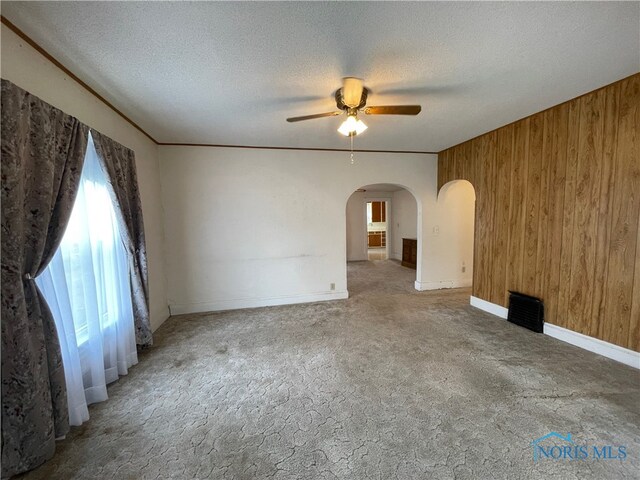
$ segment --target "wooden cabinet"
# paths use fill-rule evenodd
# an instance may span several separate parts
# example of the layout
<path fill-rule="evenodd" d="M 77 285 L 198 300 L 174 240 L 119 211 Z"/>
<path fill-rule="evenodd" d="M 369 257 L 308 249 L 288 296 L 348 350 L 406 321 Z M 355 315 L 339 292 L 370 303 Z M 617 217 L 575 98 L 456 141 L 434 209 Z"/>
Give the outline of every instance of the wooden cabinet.
<path fill-rule="evenodd" d="M 386 231 L 372 231 L 368 233 L 368 247 L 386 247 Z"/>
<path fill-rule="evenodd" d="M 416 269 L 417 263 L 417 239 L 403 238 L 402 259 L 401 265 L 409 268 Z"/>
<path fill-rule="evenodd" d="M 372 216 L 372 222 L 386 222 L 386 202 L 379 201 L 371 202 Z"/>

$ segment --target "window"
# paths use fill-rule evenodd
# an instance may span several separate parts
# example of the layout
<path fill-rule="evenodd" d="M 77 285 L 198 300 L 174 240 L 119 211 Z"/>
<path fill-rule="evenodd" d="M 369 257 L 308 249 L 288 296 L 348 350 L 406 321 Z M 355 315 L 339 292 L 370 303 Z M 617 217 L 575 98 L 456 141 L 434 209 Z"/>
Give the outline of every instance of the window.
<path fill-rule="evenodd" d="M 60 339 L 69 399 L 70 418 L 72 425 L 79 425 L 88 418 L 87 404 L 107 399 L 106 385 L 126 373 L 128 368 L 137 361 L 127 253 L 123 243 L 106 176 L 103 171 L 90 136 L 78 193 L 69 222 L 60 246 L 50 264 L 36 281 L 51 309 Z"/>

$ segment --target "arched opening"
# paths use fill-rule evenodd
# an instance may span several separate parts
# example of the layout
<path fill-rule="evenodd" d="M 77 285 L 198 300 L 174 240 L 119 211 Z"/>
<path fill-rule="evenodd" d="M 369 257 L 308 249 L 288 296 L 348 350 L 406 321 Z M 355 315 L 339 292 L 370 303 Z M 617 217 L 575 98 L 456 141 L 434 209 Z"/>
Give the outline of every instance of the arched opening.
<path fill-rule="evenodd" d="M 439 236 L 443 278 L 451 278 L 450 287 L 472 287 L 474 275 L 474 246 L 475 224 L 475 205 L 476 197 L 475 190 L 472 184 L 466 180 L 454 180 L 444 185 L 440 190 L 438 196 L 438 210 L 441 224 L 435 234 Z"/>
<path fill-rule="evenodd" d="M 401 185 L 380 183 L 362 186 L 352 193 L 346 203 L 346 241 L 347 279 L 349 296 L 365 292 L 370 293 L 377 291 L 414 291 L 418 264 L 418 202 L 412 193 Z"/>

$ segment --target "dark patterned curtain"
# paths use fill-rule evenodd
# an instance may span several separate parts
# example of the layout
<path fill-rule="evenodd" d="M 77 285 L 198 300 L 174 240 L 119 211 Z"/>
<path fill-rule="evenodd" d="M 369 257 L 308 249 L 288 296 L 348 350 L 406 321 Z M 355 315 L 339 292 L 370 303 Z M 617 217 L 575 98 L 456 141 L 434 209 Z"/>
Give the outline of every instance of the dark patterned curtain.
<path fill-rule="evenodd" d="M 75 119 L 7 81 L 2 79 L 1 102 L 1 137 L 2 215 L 1 268 L 2 428 L 2 478 L 36 467 L 54 455 L 55 438 L 66 434 L 69 428 L 65 381 L 58 338 L 53 318 L 34 281 L 45 268 L 58 248 L 71 214 L 78 187 L 87 144 L 88 128 Z"/>
<path fill-rule="evenodd" d="M 91 129 L 91 131 L 96 151 L 108 178 L 117 216 L 120 223 L 120 231 L 125 234 L 124 242 L 129 255 L 132 297 L 136 336 L 136 344 L 143 346 L 152 344 L 152 339 L 149 316 L 149 297 L 146 249 L 142 211 L 137 179 L 134 152 L 111 139 Z"/>

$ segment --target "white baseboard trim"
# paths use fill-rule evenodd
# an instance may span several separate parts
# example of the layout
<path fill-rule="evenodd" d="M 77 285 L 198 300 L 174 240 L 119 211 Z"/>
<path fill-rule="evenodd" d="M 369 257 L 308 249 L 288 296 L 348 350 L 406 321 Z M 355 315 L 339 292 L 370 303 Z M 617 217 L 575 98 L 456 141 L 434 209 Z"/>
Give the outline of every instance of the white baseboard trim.
<path fill-rule="evenodd" d="M 548 335 L 562 341 L 617 361 L 640 370 L 640 352 L 636 352 L 602 340 L 598 339 L 576 332 L 552 324 L 544 323 L 544 334 Z"/>
<path fill-rule="evenodd" d="M 474 296 L 470 296 L 470 305 L 504 319 L 506 319 L 508 314 L 508 309 L 499 305 L 492 303 Z"/>
<path fill-rule="evenodd" d="M 467 280 L 448 280 L 432 282 L 423 282 L 415 281 L 414 285 L 416 290 L 421 291 L 456 288 L 472 287 L 472 279 Z"/>
<path fill-rule="evenodd" d="M 602 340 L 587 336 L 583 334 L 551 324 L 545 322 L 543 332 L 544 334 L 573 345 L 633 367 L 640 370 L 640 352 L 636 352 Z M 472 296 L 470 298 L 470 304 L 475 307 L 504 319 L 507 319 L 508 309 L 479 298 Z"/>
<path fill-rule="evenodd" d="M 169 306 L 171 315 L 177 315 L 195 313 L 201 313 L 249 308 L 305 303 L 343 299 L 348 299 L 348 291 L 344 291 L 310 294 L 277 297 L 259 298 L 247 298 L 188 304 L 173 304 Z"/>

